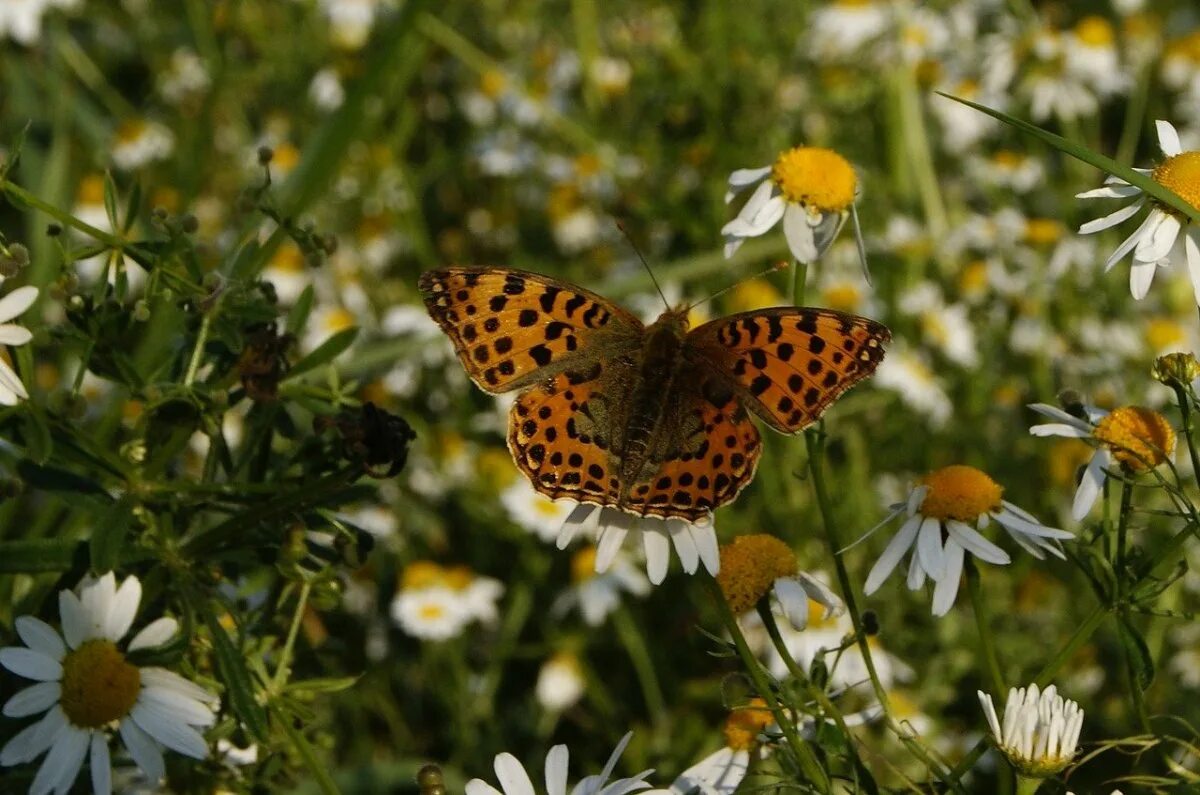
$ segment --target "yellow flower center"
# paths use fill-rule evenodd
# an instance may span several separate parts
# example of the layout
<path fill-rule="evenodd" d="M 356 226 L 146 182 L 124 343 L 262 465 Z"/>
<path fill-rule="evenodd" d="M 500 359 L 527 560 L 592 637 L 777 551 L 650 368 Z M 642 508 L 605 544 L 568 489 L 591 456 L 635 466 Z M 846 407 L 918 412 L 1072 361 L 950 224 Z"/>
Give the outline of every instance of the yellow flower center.
<path fill-rule="evenodd" d="M 88 641 L 66 655 L 62 663 L 61 704 L 63 711 L 74 726 L 85 729 L 98 729 L 126 716 L 134 705 L 140 692 L 140 670 L 127 662 L 124 656 L 110 640 L 97 639 Z"/>
<path fill-rule="evenodd" d="M 753 608 L 761 598 L 767 594 L 776 579 L 796 574 L 798 566 L 794 552 L 781 540 L 767 534 L 753 534 L 736 537 L 731 543 L 720 547 L 720 572 L 716 579 L 733 613 L 739 614 Z"/>
<path fill-rule="evenodd" d="M 120 124 L 116 132 L 116 137 L 119 144 L 128 144 L 137 141 L 145 132 L 149 127 L 143 120 L 128 120 Z"/>
<path fill-rule="evenodd" d="M 1094 452 L 1090 446 L 1078 439 L 1060 439 L 1050 446 L 1047 456 L 1047 470 L 1051 483 L 1064 489 L 1075 484 L 1076 475 L 1079 467 L 1086 465 Z"/>
<path fill-rule="evenodd" d="M 1152 171 L 1151 176 L 1155 181 L 1174 192 L 1195 208 L 1200 209 L 1200 151 L 1188 151 L 1167 158 Z"/>
<path fill-rule="evenodd" d="M 1159 351 L 1169 348 L 1178 347 L 1184 343 L 1186 336 L 1184 328 L 1176 321 L 1168 317 L 1156 317 L 1148 320 L 1146 328 L 1146 338 L 1151 350 Z"/>
<path fill-rule="evenodd" d="M 417 590 L 441 584 L 444 578 L 443 568 L 435 562 L 420 560 L 412 563 L 405 567 L 401 576 L 401 589 L 406 590 Z"/>
<path fill-rule="evenodd" d="M 930 488 L 920 507 L 920 514 L 941 520 L 951 519 L 966 522 L 973 522 L 981 515 L 997 509 L 1001 506 L 1002 488 L 981 470 L 966 465 L 953 465 L 935 471 L 925 476 L 920 483 Z"/>
<path fill-rule="evenodd" d="M 442 618 L 447 614 L 443 604 L 433 602 L 429 602 L 421 605 L 418 611 L 419 616 L 426 621 L 436 621 Z"/>
<path fill-rule="evenodd" d="M 489 69 L 482 74 L 480 81 L 480 89 L 486 96 L 492 99 L 498 99 L 507 87 L 508 80 L 505 74 L 499 70 Z"/>
<path fill-rule="evenodd" d="M 577 583 L 585 581 L 595 576 L 595 566 L 597 550 L 595 546 L 587 546 L 582 548 L 572 557 L 571 564 L 572 580 Z"/>
<path fill-rule="evenodd" d="M 727 718 L 723 730 L 727 747 L 733 750 L 752 750 L 756 743 L 758 735 L 767 727 L 773 723 L 773 717 L 764 700 L 760 698 L 755 698 L 750 701 L 750 706 L 733 710 Z"/>
<path fill-rule="evenodd" d="M 1062 224 L 1055 219 L 1043 218 L 1031 218 L 1026 221 L 1024 238 L 1026 242 L 1035 245 L 1048 245 L 1056 243 L 1061 239 L 1064 230 Z"/>
<path fill-rule="evenodd" d="M 77 202 L 82 205 L 103 205 L 104 199 L 105 185 L 104 176 L 96 174 L 89 174 L 82 179 L 77 190 Z"/>
<path fill-rule="evenodd" d="M 272 166 L 281 171 L 288 171 L 293 168 L 299 161 L 300 157 L 300 153 L 296 146 L 290 143 L 285 142 L 280 144 L 274 148 L 271 162 Z"/>
<path fill-rule="evenodd" d="M 1010 170 L 1015 169 L 1024 163 L 1024 157 L 1020 154 L 1011 150 L 999 150 L 990 157 L 994 164 L 999 167 Z"/>
<path fill-rule="evenodd" d="M 854 312 L 859 309 L 862 301 L 862 295 L 860 291 L 854 284 L 847 282 L 828 285 L 822 292 L 824 306 L 845 312 Z"/>
<path fill-rule="evenodd" d="M 841 212 L 847 209 L 854 200 L 857 179 L 853 168 L 842 156 L 830 149 L 811 147 L 796 147 L 781 154 L 773 165 L 772 178 L 789 202 L 798 203 L 823 212 Z"/>
<path fill-rule="evenodd" d="M 976 260 L 969 263 L 963 268 L 959 280 L 959 290 L 966 294 L 976 294 L 984 291 L 988 285 L 988 265 L 986 261 Z"/>
<path fill-rule="evenodd" d="M 780 301 L 780 294 L 770 283 L 762 279 L 755 279 L 736 286 L 731 292 L 729 298 L 730 307 L 732 312 L 739 312 L 750 311 L 778 305 Z"/>
<path fill-rule="evenodd" d="M 468 567 L 464 565 L 457 565 L 459 566 L 448 567 L 443 570 L 442 584 L 452 589 L 462 591 L 468 589 L 475 579 L 474 572 Z"/>
<path fill-rule="evenodd" d="M 1091 47 L 1108 47 L 1113 45 L 1115 40 L 1115 32 L 1111 24 L 1103 17 L 1093 15 L 1086 17 L 1078 22 L 1074 31 L 1075 35 L 1080 42 Z"/>
<path fill-rule="evenodd" d="M 1093 430 L 1093 437 L 1107 447 L 1126 470 L 1134 472 L 1148 470 L 1166 461 L 1174 453 L 1175 437 L 1173 429 L 1163 415 L 1150 409 L 1136 406 L 1124 406 L 1116 409 L 1102 419 Z"/>

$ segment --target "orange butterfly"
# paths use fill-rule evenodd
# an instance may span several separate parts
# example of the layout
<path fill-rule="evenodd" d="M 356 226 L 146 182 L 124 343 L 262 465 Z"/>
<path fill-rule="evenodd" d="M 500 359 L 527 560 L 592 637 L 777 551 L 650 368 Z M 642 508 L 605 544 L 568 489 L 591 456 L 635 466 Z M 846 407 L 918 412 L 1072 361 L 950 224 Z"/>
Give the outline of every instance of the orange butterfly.
<path fill-rule="evenodd" d="M 418 283 L 428 311 L 452 341 L 467 373 L 480 388 L 493 394 L 521 389 L 509 417 L 508 445 L 515 462 L 539 492 L 553 499 L 569 498 L 580 503 L 564 523 L 557 546 L 564 547 L 581 527 L 600 532 L 595 570 L 606 571 L 630 529 L 642 529 L 649 578 L 657 584 L 665 577 L 672 542 L 686 571 L 694 572 L 700 559 L 714 575 L 720 566 L 711 510 L 732 501 L 753 476 L 761 451 L 760 436 L 746 409 L 780 432 L 794 434 L 813 423 L 843 392 L 876 370 L 891 332 L 876 321 L 827 309 L 778 307 L 731 315 L 688 330 L 687 308 L 668 309 L 649 327 L 628 311 L 588 290 L 545 276 L 510 269 L 457 267 L 423 273 Z"/>

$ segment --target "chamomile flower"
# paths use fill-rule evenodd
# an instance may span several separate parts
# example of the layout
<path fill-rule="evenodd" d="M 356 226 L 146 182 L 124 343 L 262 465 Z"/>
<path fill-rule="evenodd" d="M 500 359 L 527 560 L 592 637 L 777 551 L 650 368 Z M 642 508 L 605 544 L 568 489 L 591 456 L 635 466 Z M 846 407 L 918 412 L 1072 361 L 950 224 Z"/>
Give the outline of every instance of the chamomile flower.
<path fill-rule="evenodd" d="M 905 349 L 901 344 L 889 350 L 888 355 L 877 369 L 874 380 L 876 386 L 897 392 L 903 403 L 916 412 L 925 416 L 932 427 L 941 427 L 949 420 L 953 412 L 953 406 L 942 382 L 934 372 L 922 352 Z"/>
<path fill-rule="evenodd" d="M 563 523 L 572 512 L 573 504 L 568 501 L 555 501 L 536 491 L 526 478 L 514 478 L 511 484 L 500 493 L 499 499 L 511 521 L 548 542 L 554 541 Z"/>
<path fill-rule="evenodd" d="M 794 628 L 803 630 L 809 622 L 810 600 L 824 606 L 824 620 L 845 611 L 844 604 L 830 588 L 813 575 L 799 570 L 795 554 L 785 543 L 771 535 L 761 534 L 740 535 L 720 548 L 721 568 L 716 580 L 735 616 L 753 609 L 769 592 Z"/>
<path fill-rule="evenodd" d="M 456 637 L 472 622 L 493 623 L 497 616 L 497 602 L 504 592 L 503 584 L 492 578 L 478 576 L 465 566 L 443 567 L 431 561 L 416 561 L 405 568 L 402 574 L 400 588 L 391 605 L 391 617 L 404 632 L 419 639 L 440 641 Z"/>
<path fill-rule="evenodd" d="M 1173 457 L 1176 442 L 1174 430 L 1162 414 L 1141 406 L 1124 406 L 1109 412 L 1090 406 L 1082 406 L 1083 418 L 1046 404 L 1032 404 L 1028 407 L 1056 422 L 1031 426 L 1030 433 L 1035 436 L 1055 436 L 1087 440 L 1095 446 L 1095 451 L 1085 470 L 1073 500 L 1072 517 L 1078 522 L 1085 517 L 1100 495 L 1109 469 L 1116 463 L 1128 474 L 1147 472 Z"/>
<path fill-rule="evenodd" d="M 131 119 L 121 124 L 116 133 L 116 139 L 111 152 L 112 161 L 117 168 L 126 171 L 131 171 L 154 162 L 168 158 L 172 153 L 175 143 L 174 136 L 168 128 L 158 123 L 139 119 Z"/>
<path fill-rule="evenodd" d="M 567 786 L 569 751 L 566 745 L 557 745 L 550 749 L 545 760 L 545 790 L 536 789 L 522 764 L 511 753 L 501 753 L 495 757 L 494 767 L 501 789 L 497 789 L 490 784 L 478 778 L 468 781 L 465 788 L 466 795 L 538 795 L 543 792 L 547 795 L 568 795 Z M 645 770 L 631 777 L 608 782 L 621 754 L 632 737 L 632 733 L 627 733 L 620 741 L 601 772 L 581 779 L 570 791 L 571 795 L 593 795 L 598 792 L 607 795 L 623 795 L 645 789 L 651 786 L 643 780 L 652 773 L 652 769 Z"/>
<path fill-rule="evenodd" d="M 609 614 L 620 606 L 624 595 L 643 597 L 649 593 L 651 585 L 645 574 L 628 560 L 627 556 L 619 554 L 603 573 L 596 571 L 597 548 L 591 544 L 576 551 L 571 560 L 572 584 L 554 602 L 551 612 L 560 614 L 577 606 L 587 625 L 594 627 L 601 625 Z"/>
<path fill-rule="evenodd" d="M 1021 774 L 1035 778 L 1045 778 L 1059 773 L 1069 765 L 1076 753 L 1084 714 L 1076 702 L 1060 697 L 1052 684 L 1041 691 L 1035 683 L 1026 688 L 1011 688 L 1004 708 L 1002 722 L 998 717 L 991 695 L 976 691 L 997 747 Z"/>
<path fill-rule="evenodd" d="M 895 569 L 906 553 L 911 553 L 907 584 L 910 590 L 920 589 L 928 576 L 935 584 L 932 608 L 934 615 L 944 616 L 953 604 L 958 591 L 966 552 L 995 565 L 1008 565 L 1011 556 L 979 533 L 995 520 L 1018 545 L 1041 560 L 1046 552 L 1065 559 L 1056 541 L 1075 537 L 1072 533 L 1043 525 L 1029 513 L 1002 498 L 1003 489 L 982 471 L 970 466 L 952 465 L 930 473 L 911 489 L 905 501 L 891 506 L 891 513 L 867 535 L 904 514 L 905 520 L 869 573 L 864 589 L 866 595 L 874 593 Z"/>
<path fill-rule="evenodd" d="M 857 175 L 847 160 L 833 150 L 815 147 L 796 147 L 780 154 L 774 164 L 759 168 L 739 169 L 730 174 L 725 201 L 730 202 L 737 194 L 754 187 L 753 191 L 737 216 L 723 227 L 721 232 L 725 239 L 725 257 L 731 257 L 746 239 L 763 235 L 781 221 L 789 249 L 798 262 L 814 263 L 834 241 L 850 213 L 857 194 Z"/>
<path fill-rule="evenodd" d="M 745 706 L 732 710 L 726 719 L 722 731 L 725 741 L 722 747 L 707 756 L 680 774 L 670 786 L 669 791 L 675 795 L 685 795 L 697 790 L 705 795 L 731 795 L 736 791 L 748 772 L 752 753 L 760 749 L 760 735 L 775 722 L 771 712 L 761 698 L 755 698 Z"/>
<path fill-rule="evenodd" d="M 31 306 L 38 296 L 38 288 L 31 286 L 23 286 L 0 298 L 0 345 L 17 346 L 27 344 L 32 338 L 31 331 L 21 326 L 10 322 L 23 313 Z M 0 357 L 0 405 L 12 406 L 29 397 L 28 393 L 16 372 L 4 359 Z"/>
<path fill-rule="evenodd" d="M 670 560 L 670 549 L 673 544 L 685 572 L 693 575 L 701 561 L 709 573 L 715 576 L 719 572 L 720 561 L 713 519 L 710 513 L 692 523 L 678 518 L 663 519 L 651 516 L 637 516 L 612 508 L 580 503 L 571 512 L 560 529 L 556 543 L 559 549 L 564 549 L 579 532 L 598 537 L 595 571 L 601 574 L 609 570 L 628 535 L 640 536 L 645 554 L 647 571 L 650 582 L 657 585 L 665 579 Z"/>
<path fill-rule="evenodd" d="M 559 713 L 575 705 L 583 695 L 586 683 L 583 677 L 578 659 L 572 653 L 560 652 L 549 658 L 541 667 L 535 687 L 535 694 L 540 705 L 549 712 Z"/>
<path fill-rule="evenodd" d="M 1158 268 L 1170 265 L 1170 255 L 1182 230 L 1187 264 L 1197 302 L 1200 306 L 1200 229 L 1174 210 L 1146 197 L 1140 188 L 1130 185 L 1118 177 L 1109 176 L 1104 187 L 1077 194 L 1077 198 L 1108 198 L 1135 199 L 1132 203 L 1106 216 L 1083 224 L 1078 231 L 1082 234 L 1095 233 L 1112 227 L 1132 217 L 1148 204 L 1151 210 L 1141 225 L 1108 257 L 1104 268 L 1106 272 L 1132 252 L 1133 262 L 1130 274 L 1130 292 L 1137 301 L 1146 296 Z M 1195 207 L 1200 207 L 1200 151 L 1183 151 L 1177 130 L 1168 122 L 1159 119 L 1156 123 L 1160 149 L 1167 158 L 1151 170 L 1138 169 Z"/>
<path fill-rule="evenodd" d="M 0 765 L 10 766 L 29 762 L 47 753 L 30 787 L 30 793 L 68 793 L 87 757 L 94 793 L 109 793 L 112 789 L 112 769 L 109 742 L 118 733 L 136 764 L 155 782 L 164 776 L 163 748 L 197 759 L 207 758 L 210 749 L 199 730 L 214 724 L 217 697 L 183 677 L 161 667 L 138 667 L 127 660 L 126 653 L 165 644 L 179 631 L 174 618 L 158 618 L 137 633 L 123 650 L 119 645 L 133 624 L 142 594 L 140 581 L 132 575 L 119 584 L 111 571 L 98 579 L 87 576 L 74 591 L 60 591 L 59 600 L 62 634 L 33 616 L 20 616 L 14 625 L 25 646 L 0 648 L 0 665 L 37 683 L 16 693 L 4 704 L 3 715 L 14 719 L 45 712 L 43 717 L 14 736 L 0 751 Z"/>

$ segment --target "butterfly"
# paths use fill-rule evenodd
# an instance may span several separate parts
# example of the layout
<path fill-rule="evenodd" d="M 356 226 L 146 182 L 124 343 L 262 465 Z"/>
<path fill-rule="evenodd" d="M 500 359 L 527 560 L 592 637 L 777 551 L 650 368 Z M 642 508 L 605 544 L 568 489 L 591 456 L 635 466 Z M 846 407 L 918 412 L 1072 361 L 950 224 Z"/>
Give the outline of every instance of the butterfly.
<path fill-rule="evenodd" d="M 650 580 L 657 583 L 665 577 L 672 542 L 686 571 L 694 573 L 699 559 L 715 575 L 719 562 L 711 511 L 732 501 L 753 478 L 763 445 L 751 413 L 779 432 L 795 434 L 813 423 L 846 390 L 872 373 L 882 360 L 890 330 L 874 320 L 826 309 L 781 306 L 722 317 L 689 330 L 687 307 L 668 309 L 648 327 L 629 311 L 589 290 L 546 276 L 511 269 L 455 267 L 424 272 L 418 282 L 428 313 L 449 337 L 466 372 L 479 387 L 492 394 L 520 391 L 510 411 L 507 442 L 514 461 L 539 493 L 578 502 L 557 540 L 561 549 L 581 527 L 600 531 L 596 571 L 606 570 L 630 529 L 642 529 Z"/>

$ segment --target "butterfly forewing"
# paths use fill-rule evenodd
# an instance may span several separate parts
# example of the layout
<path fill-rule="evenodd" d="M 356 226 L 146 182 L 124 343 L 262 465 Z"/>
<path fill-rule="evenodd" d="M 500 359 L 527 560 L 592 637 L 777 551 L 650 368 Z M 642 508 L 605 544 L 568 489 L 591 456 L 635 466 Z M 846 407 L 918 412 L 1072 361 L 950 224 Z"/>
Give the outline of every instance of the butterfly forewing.
<path fill-rule="evenodd" d="M 460 360 L 472 380 L 485 391 L 499 393 L 531 384 L 584 358 L 598 336 L 612 335 L 637 336 L 643 328 L 639 320 L 626 310 L 589 291 L 540 275 L 508 269 L 470 268 L 450 268 L 423 273 L 418 284 L 429 313 L 453 342 Z"/>
<path fill-rule="evenodd" d="M 874 320 L 831 310 L 800 307 L 781 307 L 738 314 L 709 322 L 693 330 L 686 338 L 686 354 L 696 366 L 726 378 L 748 407 L 778 431 L 794 434 L 813 423 L 842 393 L 872 373 L 883 359 L 883 344 L 891 339 L 889 329 Z"/>

